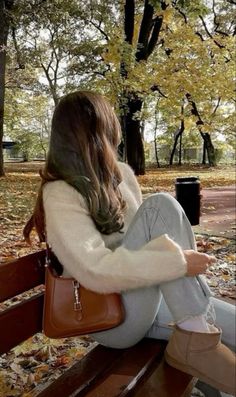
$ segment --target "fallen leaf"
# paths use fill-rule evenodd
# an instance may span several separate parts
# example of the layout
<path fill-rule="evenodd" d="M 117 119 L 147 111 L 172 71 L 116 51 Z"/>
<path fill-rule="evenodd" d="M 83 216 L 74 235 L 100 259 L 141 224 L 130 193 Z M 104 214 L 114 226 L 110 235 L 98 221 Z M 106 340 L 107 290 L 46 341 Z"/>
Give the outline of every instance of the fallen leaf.
<path fill-rule="evenodd" d="M 223 289 L 219 289 L 219 291 L 220 295 L 232 298 L 232 299 L 236 299 L 236 292 L 235 290 L 231 291 Z"/>

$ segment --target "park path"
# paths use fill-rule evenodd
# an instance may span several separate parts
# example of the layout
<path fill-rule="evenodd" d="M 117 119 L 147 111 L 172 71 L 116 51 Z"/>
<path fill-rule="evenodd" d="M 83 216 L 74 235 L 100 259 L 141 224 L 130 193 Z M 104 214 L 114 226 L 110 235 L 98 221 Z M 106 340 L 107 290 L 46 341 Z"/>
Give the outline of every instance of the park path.
<path fill-rule="evenodd" d="M 201 190 L 202 198 L 202 212 L 200 220 L 200 225 L 194 226 L 193 230 L 197 233 L 205 233 L 209 235 L 219 236 L 231 238 L 235 238 L 236 234 L 236 212 L 235 208 L 236 204 L 235 185 L 230 185 L 232 186 L 218 187 Z"/>
<path fill-rule="evenodd" d="M 228 238 L 236 238 L 236 185 L 229 185 L 231 186 L 226 186 L 210 188 L 206 188 L 201 190 L 202 199 L 201 200 L 201 211 L 200 224 L 192 227 L 195 233 L 204 234 L 211 236 L 220 236 Z M 150 193 L 142 195 L 144 199 L 148 197 Z M 175 192 L 173 191 L 168 192 L 175 197 Z"/>
<path fill-rule="evenodd" d="M 201 190 L 202 197 L 202 212 L 200 220 L 200 225 L 194 226 L 193 229 L 196 233 L 225 237 L 230 238 L 235 238 L 236 234 L 236 214 L 235 210 L 236 204 L 235 185 L 230 186 L 220 187 L 215 188 L 203 189 Z M 211 388 L 211 387 L 206 384 L 199 382 L 196 389 L 193 390 L 191 397 L 195 397 L 199 396 L 199 390 L 203 393 L 204 397 L 230 397 L 229 395 Z M 229 303 L 232 303 L 231 299 Z"/>

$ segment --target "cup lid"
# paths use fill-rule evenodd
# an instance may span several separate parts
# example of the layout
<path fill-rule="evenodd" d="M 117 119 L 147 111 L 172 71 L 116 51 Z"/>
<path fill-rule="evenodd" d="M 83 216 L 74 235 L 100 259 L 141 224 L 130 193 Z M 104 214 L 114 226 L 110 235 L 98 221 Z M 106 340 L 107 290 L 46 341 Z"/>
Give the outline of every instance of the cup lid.
<path fill-rule="evenodd" d="M 176 178 L 176 182 L 194 182 L 199 181 L 199 177 L 197 176 L 193 176 L 189 177 L 178 177 Z"/>

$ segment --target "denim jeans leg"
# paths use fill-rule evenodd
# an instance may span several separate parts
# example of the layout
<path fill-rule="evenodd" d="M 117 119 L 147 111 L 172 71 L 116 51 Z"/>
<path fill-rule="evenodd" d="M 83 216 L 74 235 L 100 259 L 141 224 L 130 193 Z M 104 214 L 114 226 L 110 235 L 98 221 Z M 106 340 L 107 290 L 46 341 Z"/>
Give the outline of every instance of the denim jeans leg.
<path fill-rule="evenodd" d="M 170 195 L 166 193 L 157 193 L 149 197 L 143 202 L 132 222 L 125 236 L 123 245 L 130 249 L 137 249 L 150 240 L 163 234 L 167 234 L 184 249 L 196 249 L 196 244 L 191 226 L 180 204 Z M 193 316 L 210 313 L 211 309 L 209 297 L 212 295 L 205 281 L 200 277 L 185 277 L 169 282 L 161 284 L 160 289 L 167 304 L 174 320 L 177 323 Z"/>
<path fill-rule="evenodd" d="M 231 350 L 236 351 L 236 338 L 235 334 L 236 328 L 236 309 L 235 305 L 229 303 L 215 297 L 211 297 L 210 299 L 214 307 L 216 315 L 215 325 L 222 329 L 222 340 Z M 160 306 L 156 317 L 154 322 L 146 335 L 146 337 L 157 339 L 161 339 L 168 340 L 173 330 L 173 318 L 166 304 L 164 299 L 162 298 Z"/>
<path fill-rule="evenodd" d="M 123 300 L 126 312 L 126 318 L 123 324 L 113 329 L 106 331 L 93 334 L 93 338 L 98 342 L 106 346 L 118 348 L 128 347 L 136 343 L 147 334 L 148 331 L 152 326 L 157 316 L 161 301 L 161 296 L 160 287 L 165 298 L 168 302 L 169 308 L 174 318 L 183 318 L 188 315 L 198 314 L 206 311 L 209 302 L 208 293 L 205 293 L 196 278 L 182 278 L 161 286 L 156 286 L 129 291 L 123 293 Z M 191 227 L 180 205 L 169 195 L 160 193 L 151 196 L 145 200 L 138 210 L 125 235 L 123 240 L 123 244 L 127 249 L 136 250 L 152 239 L 166 233 L 184 248 L 195 248 L 195 242 Z M 183 288 L 186 284 L 186 292 L 183 294 Z M 179 303 L 176 308 L 176 299 L 178 299 Z M 189 303 L 186 302 L 186 296 Z"/>

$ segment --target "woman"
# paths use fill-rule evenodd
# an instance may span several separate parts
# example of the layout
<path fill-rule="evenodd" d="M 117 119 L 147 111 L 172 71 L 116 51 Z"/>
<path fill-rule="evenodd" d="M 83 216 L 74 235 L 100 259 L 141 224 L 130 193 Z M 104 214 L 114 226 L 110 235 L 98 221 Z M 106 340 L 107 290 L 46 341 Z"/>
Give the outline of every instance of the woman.
<path fill-rule="evenodd" d="M 33 215 L 24 229 L 24 235 L 28 240 L 32 227 L 36 228 L 39 238 L 43 241 L 47 232 L 47 241 L 63 266 L 65 276 L 69 275 L 80 280 L 81 284 L 90 289 L 99 292 L 121 292 L 126 311 L 126 318 L 124 323 L 114 329 L 94 334 L 94 339 L 104 345 L 117 348 L 132 346 L 145 336 L 170 339 L 166 351 L 166 361 L 171 365 L 191 374 L 221 390 L 233 394 L 235 390 L 234 377 L 235 356 L 227 347 L 220 342 L 221 330 L 213 325 L 212 299 L 216 310 L 218 323 L 223 329 L 223 335 L 225 342 L 233 347 L 234 343 L 233 332 L 233 307 L 210 297 L 209 289 L 199 276 L 215 261 L 214 257 L 196 252 L 196 247 L 191 227 L 181 207 L 175 199 L 166 194 L 154 194 L 142 203 L 140 188 L 133 173 L 128 166 L 117 161 L 116 152 L 120 137 L 120 125 L 112 108 L 102 96 L 91 92 L 79 91 L 63 97 L 56 108 L 53 116 L 50 146 L 46 165 L 41 175 L 42 183 Z M 175 323 L 173 330 L 167 325 L 171 320 Z"/>

